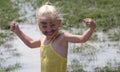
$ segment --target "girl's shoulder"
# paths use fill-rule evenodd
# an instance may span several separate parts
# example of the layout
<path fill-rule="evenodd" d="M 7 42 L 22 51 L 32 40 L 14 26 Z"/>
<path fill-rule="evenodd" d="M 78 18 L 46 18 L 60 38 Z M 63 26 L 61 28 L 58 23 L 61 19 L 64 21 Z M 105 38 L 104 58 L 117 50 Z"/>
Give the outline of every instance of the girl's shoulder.
<path fill-rule="evenodd" d="M 69 37 L 67 36 L 73 35 L 71 33 L 67 32 L 61 32 L 61 34 L 60 35 L 64 37 Z"/>
<path fill-rule="evenodd" d="M 62 37 L 65 37 L 67 33 L 68 32 L 61 32 L 59 33 L 60 35 L 58 36 Z"/>
<path fill-rule="evenodd" d="M 66 38 L 70 36 L 71 35 L 73 35 L 71 33 L 67 32 L 61 32 L 59 36 L 60 39 L 66 40 Z"/>

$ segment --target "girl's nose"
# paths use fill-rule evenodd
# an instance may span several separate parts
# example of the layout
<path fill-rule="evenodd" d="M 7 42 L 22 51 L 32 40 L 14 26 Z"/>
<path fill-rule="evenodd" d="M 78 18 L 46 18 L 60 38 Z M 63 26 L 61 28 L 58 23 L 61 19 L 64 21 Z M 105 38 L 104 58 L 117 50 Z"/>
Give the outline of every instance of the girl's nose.
<path fill-rule="evenodd" d="M 52 30 L 52 29 L 49 25 L 47 29 L 48 32 Z"/>

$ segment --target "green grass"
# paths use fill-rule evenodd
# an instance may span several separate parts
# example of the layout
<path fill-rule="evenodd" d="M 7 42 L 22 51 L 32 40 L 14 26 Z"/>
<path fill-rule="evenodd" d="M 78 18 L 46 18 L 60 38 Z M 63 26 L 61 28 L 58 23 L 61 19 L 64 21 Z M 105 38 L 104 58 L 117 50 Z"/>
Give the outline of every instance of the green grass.
<path fill-rule="evenodd" d="M 96 23 L 97 27 L 97 31 L 98 30 L 106 31 L 114 27 L 120 26 L 120 11 L 119 6 L 120 8 L 120 4 L 119 0 L 50 0 L 51 3 L 61 9 L 62 14 L 64 14 L 64 18 L 63 27 L 67 28 L 68 27 L 72 24 L 75 26 L 80 28 L 80 26 L 79 26 L 84 18 L 89 17 L 94 19 Z M 37 6 L 40 7 L 43 2 L 48 1 L 46 0 L 45 0 L 42 2 L 39 0 L 37 0 Z"/>
<path fill-rule="evenodd" d="M 8 34 L 6 33 L 0 32 L 0 45 L 4 43 L 6 38 L 8 37 Z"/>
<path fill-rule="evenodd" d="M 5 29 L 9 29 L 10 27 L 10 22 L 14 19 L 18 19 L 19 15 L 18 13 L 19 9 L 15 7 L 15 5 L 9 0 L 0 0 L 0 28 Z"/>
<path fill-rule="evenodd" d="M 120 32 L 115 32 L 113 33 L 108 35 L 108 37 L 110 40 L 111 41 L 120 41 Z"/>
<path fill-rule="evenodd" d="M 92 41 L 98 41 L 99 38 L 98 38 L 97 34 L 93 34 L 92 37 L 91 36 L 89 40 Z"/>
<path fill-rule="evenodd" d="M 93 46 L 86 43 L 82 44 L 81 45 L 81 46 L 76 47 L 72 49 L 73 53 L 80 53 L 84 55 L 85 56 L 89 55 L 87 56 L 94 55 L 96 51 L 96 48 Z M 87 52 L 86 53 L 86 51 L 87 51 Z"/>
<path fill-rule="evenodd" d="M 4 38 L 8 37 L 7 33 L 0 32 L 0 39 L 3 38 Z"/>
<path fill-rule="evenodd" d="M 10 72 L 15 70 L 21 68 L 21 65 L 18 63 L 17 63 L 13 65 L 9 65 L 5 67 L 4 68 L 1 64 L 0 67 L 0 72 Z"/>
<path fill-rule="evenodd" d="M 50 0 L 51 3 L 59 8 L 60 8 L 61 11 L 64 16 L 62 17 L 64 17 L 64 21 L 62 25 L 63 28 L 67 28 L 71 26 L 72 25 L 74 27 L 79 27 L 79 28 L 81 27 L 81 23 L 84 18 L 89 17 L 94 19 L 96 23 L 97 27 L 97 31 L 98 30 L 106 31 L 114 27 L 120 26 L 120 11 L 119 6 L 120 8 L 120 4 L 119 0 L 59 0 L 61 1 L 57 0 Z M 19 15 L 18 13 L 19 9 L 15 7 L 15 5 L 9 0 L 0 0 L 0 27 L 4 29 L 9 29 L 9 25 L 10 21 L 14 19 L 18 19 Z M 48 0 L 40 1 L 42 0 L 37 0 L 36 3 L 32 2 L 32 0 L 31 0 L 32 4 L 35 7 L 33 8 L 38 8 Z M 28 1 L 30 0 L 25 0 Z"/>
<path fill-rule="evenodd" d="M 0 29 L 5 29 L 5 31 L 3 32 L 0 31 L 0 47 L 2 44 L 1 50 L 3 47 L 6 51 L 6 53 L 10 53 L 10 50 L 12 50 L 11 45 L 6 44 L 6 42 L 13 39 L 11 35 L 12 34 L 7 31 L 8 29 L 9 31 L 10 26 L 10 22 L 15 19 L 18 19 L 19 15 L 20 16 L 18 12 L 19 10 L 19 8 L 16 8 L 14 4 L 14 3 L 11 2 L 11 0 L 0 0 Z M 10 56 L 6 58 L 2 57 L 4 56 L 4 51 L 0 51 L 0 72 L 11 72 L 19 68 L 21 68 L 21 65 L 18 63 L 12 65 L 4 66 L 4 61 L 5 63 L 8 59 L 9 61 L 9 58 L 15 56 L 19 56 L 20 54 L 16 52 L 18 51 L 12 51 Z"/>
<path fill-rule="evenodd" d="M 95 72 L 120 72 L 120 66 L 114 67 L 106 66 L 104 67 L 97 67 L 95 70 Z"/>
<path fill-rule="evenodd" d="M 67 72 L 85 72 L 81 65 L 80 66 L 80 62 L 76 59 L 73 59 L 71 62 L 71 66 L 69 66 Z M 69 70 L 72 69 L 71 71 Z"/>

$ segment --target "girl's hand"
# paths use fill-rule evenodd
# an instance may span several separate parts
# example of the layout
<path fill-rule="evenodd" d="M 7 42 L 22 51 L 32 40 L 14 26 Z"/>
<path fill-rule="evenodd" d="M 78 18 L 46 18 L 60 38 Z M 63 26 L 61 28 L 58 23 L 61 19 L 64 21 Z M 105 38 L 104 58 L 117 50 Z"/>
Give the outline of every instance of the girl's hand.
<path fill-rule="evenodd" d="M 19 33 L 20 31 L 18 24 L 16 21 L 12 21 L 10 25 L 10 30 L 15 33 Z"/>
<path fill-rule="evenodd" d="M 85 18 L 84 20 L 83 18 L 83 21 L 86 25 L 87 26 L 94 29 L 96 27 L 94 22 L 93 19 L 89 18 Z"/>

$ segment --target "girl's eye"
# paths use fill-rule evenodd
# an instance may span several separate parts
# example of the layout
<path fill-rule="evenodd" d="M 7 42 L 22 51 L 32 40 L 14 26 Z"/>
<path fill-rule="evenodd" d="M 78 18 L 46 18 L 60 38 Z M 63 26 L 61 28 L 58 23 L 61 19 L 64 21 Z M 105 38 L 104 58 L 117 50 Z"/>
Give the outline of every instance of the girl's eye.
<path fill-rule="evenodd" d="M 47 22 L 42 21 L 39 23 L 43 24 L 47 24 Z"/>

